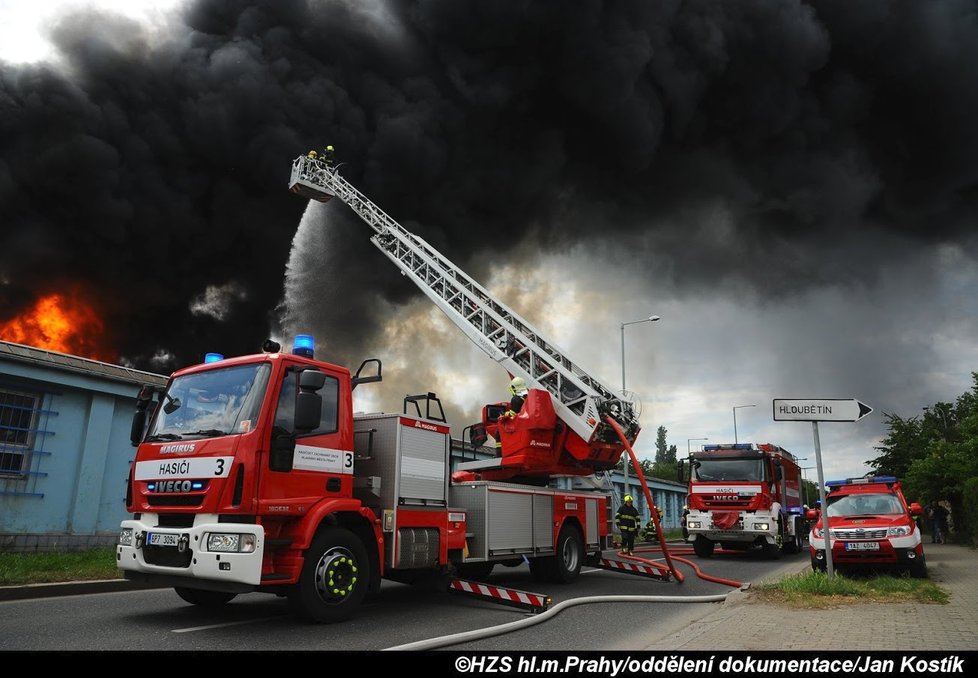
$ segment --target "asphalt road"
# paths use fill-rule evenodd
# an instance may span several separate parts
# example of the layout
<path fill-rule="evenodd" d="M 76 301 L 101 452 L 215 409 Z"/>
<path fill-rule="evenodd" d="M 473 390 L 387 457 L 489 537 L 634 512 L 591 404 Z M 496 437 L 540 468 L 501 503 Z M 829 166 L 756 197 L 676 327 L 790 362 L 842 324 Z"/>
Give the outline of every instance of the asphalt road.
<path fill-rule="evenodd" d="M 531 613 L 484 600 L 385 582 L 379 595 L 365 603 L 353 619 L 336 625 L 310 625 L 291 617 L 285 599 L 263 594 L 243 594 L 221 609 L 209 610 L 185 604 L 170 588 L 0 602 L 0 651 L 281 651 L 373 651 L 531 618 Z M 554 605 L 570 599 L 599 596 L 652 596 L 664 599 L 647 602 L 611 602 L 577 605 L 525 629 L 449 646 L 450 650 L 540 650 L 577 651 L 643 648 L 653 640 L 681 628 L 714 610 L 719 603 L 667 602 L 668 597 L 714 596 L 729 593 L 734 587 L 700 579 L 689 566 L 680 564 L 685 582 L 652 580 L 609 571 L 586 568 L 571 586 L 542 585 L 532 579 L 526 566 L 510 568 L 497 566 L 489 583 L 552 595 Z M 801 570 L 808 561 L 807 552 L 772 561 L 757 554 L 721 555 L 705 561 L 684 555 L 711 576 L 743 582 L 756 582 L 779 571 Z"/>

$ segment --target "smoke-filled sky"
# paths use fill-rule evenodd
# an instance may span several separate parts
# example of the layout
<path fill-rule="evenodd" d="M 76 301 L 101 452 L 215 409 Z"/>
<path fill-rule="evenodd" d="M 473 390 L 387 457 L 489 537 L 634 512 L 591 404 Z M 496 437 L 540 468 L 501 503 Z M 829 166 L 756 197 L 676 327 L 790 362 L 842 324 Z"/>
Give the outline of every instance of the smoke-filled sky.
<path fill-rule="evenodd" d="M 525 317 L 575 361 L 610 387 L 620 389 L 622 324 L 658 314 L 662 321 L 625 326 L 626 384 L 644 403 L 638 453 L 652 457 L 658 425 L 684 456 L 687 444 L 734 441 L 734 406 L 738 440 L 781 444 L 815 466 L 811 425 L 771 421 L 774 398 L 858 398 L 876 411 L 858 423 L 819 425 L 826 477 L 862 476 L 885 430 L 883 413 L 911 416 L 967 390 L 978 364 L 978 241 L 978 12 L 973 1 L 634 0 L 614 3 L 312 0 L 28 3 L 0 0 L 0 321 L 16 316 L 42 294 L 68 288 L 86 293 L 105 319 L 106 340 L 127 364 L 160 372 L 198 361 L 205 351 L 252 353 L 266 336 L 317 335 L 320 356 L 354 368 L 367 356 L 384 360 L 385 382 L 358 388 L 358 407 L 400 410 L 403 395 L 437 391 L 456 430 L 476 420 L 482 403 L 505 399 L 508 376 L 464 337 L 367 241 L 371 231 L 338 202 L 310 205 L 285 191 L 291 159 L 311 148 L 335 144 L 343 175 L 408 229 L 418 233 Z"/>

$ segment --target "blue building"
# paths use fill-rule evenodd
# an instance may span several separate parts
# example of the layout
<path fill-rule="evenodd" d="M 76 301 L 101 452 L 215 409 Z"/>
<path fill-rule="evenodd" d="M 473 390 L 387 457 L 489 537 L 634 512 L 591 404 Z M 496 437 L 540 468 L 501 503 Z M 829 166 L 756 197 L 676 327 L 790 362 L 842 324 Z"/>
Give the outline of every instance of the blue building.
<path fill-rule="evenodd" d="M 127 480 L 134 451 L 129 439 L 136 394 L 141 384 L 165 385 L 167 377 L 46 350 L 0 341 L 0 551 L 68 550 L 115 544 L 120 521 L 127 517 L 125 502 Z"/>

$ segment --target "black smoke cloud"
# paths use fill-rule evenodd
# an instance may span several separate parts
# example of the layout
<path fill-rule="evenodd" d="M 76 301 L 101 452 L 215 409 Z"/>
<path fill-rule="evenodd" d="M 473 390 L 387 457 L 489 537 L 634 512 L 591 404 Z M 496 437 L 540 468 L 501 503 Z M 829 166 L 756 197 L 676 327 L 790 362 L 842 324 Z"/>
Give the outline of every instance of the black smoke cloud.
<path fill-rule="evenodd" d="M 968 239 L 978 214 L 978 21 L 973 2 L 833 1 L 497 2 L 464 0 L 370 3 L 307 0 L 189 1 L 161 36 L 102 12 L 67 15 L 51 32 L 63 59 L 57 64 L 0 66 L 0 320 L 13 316 L 39 294 L 83 281 L 98 297 L 119 352 L 135 366 L 162 369 L 197 361 L 204 350 L 250 353 L 275 326 L 291 242 L 305 203 L 284 191 L 291 159 L 309 148 L 335 144 L 346 176 L 387 211 L 479 278 L 484 255 L 503 256 L 528 238 L 558 249 L 587 238 L 624 239 L 658 228 L 681 284 L 707 287 L 716 279 L 696 272 L 717 263 L 756 287 L 789 280 L 796 286 L 873 279 L 887 253 L 871 247 L 876 234 L 920 244 Z M 330 254 L 303 252 L 335 265 L 311 291 L 341 350 L 373 332 L 379 319 L 369 312 L 378 293 L 396 304 L 414 292 L 369 245 L 363 228 L 349 223 L 330 236 Z M 733 231 L 719 240 L 711 227 L 689 227 L 721 207 Z"/>

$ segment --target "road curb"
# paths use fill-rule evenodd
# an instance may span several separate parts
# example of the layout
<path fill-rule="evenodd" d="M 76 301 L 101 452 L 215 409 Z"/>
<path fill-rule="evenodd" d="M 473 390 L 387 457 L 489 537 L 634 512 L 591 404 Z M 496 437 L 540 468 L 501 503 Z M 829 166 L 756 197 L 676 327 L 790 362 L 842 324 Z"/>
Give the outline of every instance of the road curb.
<path fill-rule="evenodd" d="M 134 582 L 124 579 L 38 584 L 0 587 L 0 601 L 8 601 L 85 594 L 130 591 L 150 589 L 161 587 Z"/>

